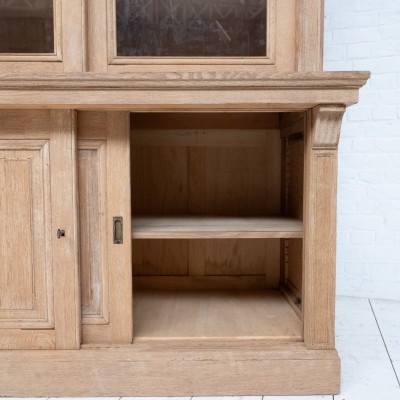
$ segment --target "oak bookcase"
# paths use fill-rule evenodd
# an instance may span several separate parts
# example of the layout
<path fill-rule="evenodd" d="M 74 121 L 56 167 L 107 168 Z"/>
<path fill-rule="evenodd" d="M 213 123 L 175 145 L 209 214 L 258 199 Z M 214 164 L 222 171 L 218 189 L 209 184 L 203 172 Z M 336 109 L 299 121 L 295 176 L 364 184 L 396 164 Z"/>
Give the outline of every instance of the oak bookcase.
<path fill-rule="evenodd" d="M 0 219 L 0 396 L 142 396 L 332 394 L 340 391 L 340 360 L 334 346 L 337 153 L 341 122 L 346 107 L 358 102 L 358 92 L 370 76 L 368 72 L 322 72 L 323 0 L 250 0 L 246 1 L 152 0 L 38 0 L 25 3 L 17 0 L 0 4 Z"/>

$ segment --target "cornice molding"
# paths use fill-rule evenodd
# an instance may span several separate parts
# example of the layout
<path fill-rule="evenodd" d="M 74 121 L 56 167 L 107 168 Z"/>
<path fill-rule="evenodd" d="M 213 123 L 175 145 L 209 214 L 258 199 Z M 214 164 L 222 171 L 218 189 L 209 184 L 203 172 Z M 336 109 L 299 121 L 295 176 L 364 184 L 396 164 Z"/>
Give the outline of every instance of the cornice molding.
<path fill-rule="evenodd" d="M 370 76 L 370 72 L 325 72 L 303 73 L 275 73 L 251 72 L 211 72 L 167 72 L 163 73 L 155 72 L 119 73 L 121 74 L 109 73 L 4 73 L 0 73 L 0 89 L 46 89 L 63 90 L 84 89 L 88 90 L 115 89 L 119 90 L 140 89 L 171 89 L 175 88 L 200 89 L 239 88 L 243 90 L 264 89 L 316 89 L 320 88 L 343 89 L 358 89 L 364 85 Z"/>
<path fill-rule="evenodd" d="M 272 73 L 231 72 L 183 72 L 165 73 L 144 72 L 115 74 L 93 73 L 33 73 L 29 74 L 15 73 L 0 73 L 0 108 L 26 109 L 47 108 L 147 111 L 304 111 L 322 104 L 341 104 L 348 106 L 357 102 L 359 89 L 371 75 L 367 72 Z"/>

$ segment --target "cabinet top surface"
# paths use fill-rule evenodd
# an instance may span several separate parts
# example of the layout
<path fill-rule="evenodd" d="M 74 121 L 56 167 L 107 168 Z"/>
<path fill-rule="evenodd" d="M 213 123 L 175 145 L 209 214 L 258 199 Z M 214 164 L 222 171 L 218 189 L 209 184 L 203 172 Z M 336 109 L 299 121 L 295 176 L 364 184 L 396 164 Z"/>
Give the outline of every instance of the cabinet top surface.
<path fill-rule="evenodd" d="M 323 72 L 301 73 L 227 72 L 208 71 L 210 72 L 144 72 L 111 74 L 107 73 L 0 73 L 0 108 L 44 108 L 76 108 L 142 110 L 150 110 L 154 108 L 160 110 L 170 109 L 201 110 L 217 107 L 218 110 L 247 110 L 307 109 L 320 104 L 341 104 L 350 105 L 357 102 L 359 88 L 363 86 L 370 76 L 370 72 Z"/>

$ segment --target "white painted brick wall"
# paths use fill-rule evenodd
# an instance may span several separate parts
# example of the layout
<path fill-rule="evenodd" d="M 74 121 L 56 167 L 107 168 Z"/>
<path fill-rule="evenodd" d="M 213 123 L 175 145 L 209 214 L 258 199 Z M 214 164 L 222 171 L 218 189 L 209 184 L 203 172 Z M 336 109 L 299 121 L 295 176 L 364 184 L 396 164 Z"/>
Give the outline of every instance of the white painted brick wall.
<path fill-rule="evenodd" d="M 400 0 L 325 0 L 325 70 L 371 70 L 372 78 L 361 91 L 359 104 L 350 108 L 345 115 L 339 149 L 338 216 L 337 293 L 342 295 L 396 299 L 400 301 Z"/>

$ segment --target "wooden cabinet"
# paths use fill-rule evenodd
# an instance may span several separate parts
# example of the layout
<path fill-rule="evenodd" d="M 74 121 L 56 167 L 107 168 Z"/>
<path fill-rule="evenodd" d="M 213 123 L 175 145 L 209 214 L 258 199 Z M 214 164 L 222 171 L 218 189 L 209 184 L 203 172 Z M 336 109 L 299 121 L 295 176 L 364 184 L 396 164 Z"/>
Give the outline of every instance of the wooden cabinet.
<path fill-rule="evenodd" d="M 138 396 L 333 394 L 340 390 L 340 362 L 334 343 L 336 192 L 337 151 L 341 121 L 346 107 L 358 102 L 358 92 L 370 75 L 365 72 L 322 72 L 322 0 L 183 1 L 93 0 L 39 0 L 28 2 L 0 2 L 0 38 L 14 34 L 16 39 L 0 56 L 0 356 L 1 396 Z M 15 18 L 35 32 L 30 42 L 9 20 Z M 146 40 L 138 40 L 143 33 L 150 32 Z"/>

